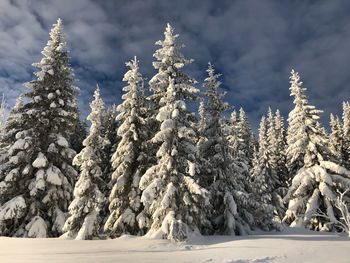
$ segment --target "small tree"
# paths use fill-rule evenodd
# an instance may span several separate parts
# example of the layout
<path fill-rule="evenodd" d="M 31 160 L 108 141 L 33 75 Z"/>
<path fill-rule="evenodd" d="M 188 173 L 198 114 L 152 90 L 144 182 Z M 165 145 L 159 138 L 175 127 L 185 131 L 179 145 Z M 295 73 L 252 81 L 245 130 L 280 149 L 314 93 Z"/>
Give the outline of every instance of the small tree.
<path fill-rule="evenodd" d="M 69 216 L 64 226 L 63 230 L 66 232 L 63 237 L 77 239 L 91 239 L 99 236 L 100 222 L 101 220 L 99 214 L 105 202 L 105 198 L 100 189 L 102 181 L 101 158 L 101 146 L 105 144 L 105 141 L 101 133 L 101 124 L 102 114 L 104 107 L 104 103 L 101 98 L 98 85 L 94 95 L 95 99 L 90 103 L 91 111 L 87 118 L 91 123 L 89 134 L 87 138 L 83 142 L 84 147 L 79 154 L 76 155 L 73 161 L 75 165 L 80 166 L 81 170 L 79 177 L 74 189 L 74 198 L 69 207 Z"/>

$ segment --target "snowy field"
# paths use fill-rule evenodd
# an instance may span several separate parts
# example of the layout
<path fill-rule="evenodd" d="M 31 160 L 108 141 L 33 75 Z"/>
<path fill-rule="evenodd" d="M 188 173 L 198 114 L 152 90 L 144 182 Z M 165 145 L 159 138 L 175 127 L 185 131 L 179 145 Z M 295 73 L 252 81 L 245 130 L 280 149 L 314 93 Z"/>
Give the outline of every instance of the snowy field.
<path fill-rule="evenodd" d="M 329 233 L 320 233 L 297 229 L 287 229 L 283 232 L 272 234 L 263 234 L 241 237 L 217 236 L 203 237 L 179 244 L 173 243 L 166 240 L 153 240 L 141 237 L 124 236 L 118 239 L 94 241 L 80 241 L 53 239 L 21 239 L 0 237 L 0 262 L 51 262 L 114 262 L 118 263 L 123 262 L 133 263 L 140 262 L 144 263 L 149 262 L 215 262 L 238 263 L 291 262 L 295 263 L 308 262 L 338 262 L 350 262 L 350 238 Z"/>

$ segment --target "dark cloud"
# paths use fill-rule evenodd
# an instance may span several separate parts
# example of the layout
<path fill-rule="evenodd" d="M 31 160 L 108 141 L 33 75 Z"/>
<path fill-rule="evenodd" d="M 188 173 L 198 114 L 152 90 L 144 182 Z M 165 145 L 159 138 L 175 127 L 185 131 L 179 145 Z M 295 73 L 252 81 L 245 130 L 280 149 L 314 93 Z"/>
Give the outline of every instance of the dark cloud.
<path fill-rule="evenodd" d="M 186 70 L 200 82 L 203 80 L 207 63 L 210 60 L 223 75 L 223 88 L 228 91 L 227 100 L 237 108 L 244 106 L 256 128 L 259 119 L 270 105 L 273 109 L 280 108 L 285 116 L 292 106 L 292 101 L 289 97 L 289 73 L 292 67 L 300 72 L 312 104 L 325 111 L 325 121 L 331 111 L 340 115 L 342 100 L 349 100 L 350 90 L 347 86 L 350 81 L 350 30 L 349 1 L 274 1 L 270 0 L 258 1 L 201 1 L 197 0 L 187 1 L 99 0 L 47 0 L 0 0 L 0 89 L 4 91 L 11 104 L 23 89 L 21 83 L 31 80 L 33 68 L 29 65 L 41 58 L 40 52 L 46 43 L 50 27 L 59 16 L 63 19 L 72 59 L 72 65 L 79 80 L 81 106 L 85 116 L 89 109 L 86 102 L 91 100 L 96 83 L 100 84 L 104 98 L 108 104 L 119 102 L 126 61 L 137 55 L 141 61 L 141 71 L 149 79 L 154 73 L 152 65 L 155 40 L 163 38 L 163 31 L 166 23 L 170 21 L 180 35 L 180 39 L 186 46 L 184 54 L 196 60 Z"/>

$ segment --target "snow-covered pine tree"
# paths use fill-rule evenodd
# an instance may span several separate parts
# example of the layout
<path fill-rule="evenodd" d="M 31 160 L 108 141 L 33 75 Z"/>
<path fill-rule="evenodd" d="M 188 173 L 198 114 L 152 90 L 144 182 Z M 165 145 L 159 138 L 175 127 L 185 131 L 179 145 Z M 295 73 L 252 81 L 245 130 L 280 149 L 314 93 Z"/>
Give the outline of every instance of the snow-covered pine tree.
<path fill-rule="evenodd" d="M 40 70 L 35 73 L 36 79 L 25 85 L 30 91 L 24 95 L 30 100 L 21 111 L 21 116 L 23 123 L 20 131 L 16 133 L 16 140 L 9 149 L 9 161 L 6 169 L 1 171 L 1 174 L 7 174 L 4 180 L 0 181 L 0 194 L 2 201 L 2 205 L 0 209 L 0 223 L 6 230 L 1 234 L 11 236 L 40 237 L 51 237 L 60 235 L 65 221 L 65 213 L 72 197 L 73 186 L 78 172 L 71 165 L 75 152 L 71 147 L 69 140 L 74 131 L 76 120 L 78 119 L 75 100 L 77 90 L 73 85 L 72 71 L 69 65 L 68 53 L 64 39 L 62 21 L 59 19 L 50 32 L 50 39 L 42 52 L 43 56 L 42 61 L 33 65 Z"/>
<path fill-rule="evenodd" d="M 115 152 L 111 158 L 111 162 L 113 170 L 111 177 L 111 185 L 113 185 L 109 198 L 109 216 L 105 224 L 104 229 L 110 237 L 117 237 L 123 234 L 129 234 L 138 235 L 143 234 L 147 229 L 149 220 L 143 211 L 143 207 L 141 203 L 141 191 L 139 187 L 140 178 L 146 171 L 148 164 L 147 152 L 145 152 L 145 142 L 148 134 L 145 128 L 144 112 L 145 102 L 143 87 L 143 78 L 139 71 L 138 62 L 136 58 L 125 64 L 131 69 L 124 75 L 123 81 L 127 81 L 127 85 L 123 89 L 126 93 L 122 96 L 123 102 L 117 109 L 119 113 L 117 119 L 120 123 L 118 130 L 118 134 L 120 141 Z"/>
<path fill-rule="evenodd" d="M 214 73 L 216 72 L 210 62 L 207 70 L 208 76 L 204 81 L 206 104 L 199 105 L 202 107 L 201 120 L 201 126 L 202 134 L 205 139 L 205 141 L 199 145 L 199 155 L 206 160 L 207 165 L 203 167 L 204 171 L 201 172 L 200 180 L 202 185 L 209 187 L 215 179 L 217 177 L 222 177 L 221 173 L 227 173 L 230 165 L 230 163 L 226 158 L 228 151 L 227 143 L 225 145 L 225 140 L 221 124 L 221 116 L 223 112 L 229 109 L 229 105 L 221 100 L 225 93 L 219 93 L 218 89 L 221 84 L 218 78 L 222 75 Z M 212 157 L 214 162 L 209 162 Z M 208 165 L 212 166 L 214 167 L 208 167 Z"/>
<path fill-rule="evenodd" d="M 254 197 L 261 205 L 254 211 L 255 220 L 258 227 L 263 229 L 268 230 L 274 227 L 273 222 L 274 212 L 276 205 L 273 200 L 275 193 L 277 177 L 275 167 L 275 163 L 271 164 L 272 154 L 269 140 L 272 132 L 274 132 L 274 126 L 270 125 L 273 119 L 271 111 L 269 108 L 268 125 L 264 115 L 261 119 L 259 133 L 259 150 L 256 151 L 253 158 L 252 177 L 253 193 Z"/>
<path fill-rule="evenodd" d="M 318 110 L 313 106 L 309 104 L 305 93 L 306 89 L 302 87 L 302 83 L 298 73 L 292 70 L 290 80 L 291 88 L 290 86 L 291 96 L 295 97 L 293 102 L 295 106 L 293 110 L 289 114 L 288 120 L 287 141 L 287 163 L 289 172 L 293 177 L 297 171 L 305 165 L 304 160 L 304 156 L 312 158 L 308 162 L 312 163 L 317 156 L 312 155 L 307 147 L 306 147 L 310 141 L 308 132 L 315 134 L 315 138 L 323 140 L 324 138 L 317 136 L 321 131 L 315 129 L 319 118 L 319 114 L 323 111 Z"/>
<path fill-rule="evenodd" d="M 289 113 L 288 142 L 287 155 L 293 178 L 292 183 L 284 200 L 288 202 L 288 209 L 284 218 L 284 221 L 289 223 L 293 226 L 303 226 L 308 228 L 317 230 L 322 229 L 328 230 L 335 227 L 340 218 L 340 212 L 336 207 L 336 200 L 340 193 L 343 192 L 350 187 L 350 171 L 332 161 L 331 153 L 327 146 L 327 139 L 324 131 L 318 121 L 320 111 L 313 106 L 309 105 L 307 98 L 298 73 L 293 70 L 290 78 L 291 88 L 290 86 L 291 94 L 294 98 L 294 109 Z"/>
<path fill-rule="evenodd" d="M 151 99 L 154 103 L 155 114 L 155 118 L 159 124 L 160 129 L 149 142 L 153 145 L 160 145 L 156 155 L 158 162 L 148 169 L 141 179 L 140 186 L 143 191 L 141 200 L 145 206 L 145 210 L 151 217 L 152 222 L 148 235 L 159 235 L 165 238 L 179 240 L 186 239 L 191 232 L 201 229 L 203 225 L 207 224 L 205 207 L 209 205 L 208 192 L 197 184 L 196 163 L 195 132 L 189 119 L 193 117 L 187 109 L 186 102 L 196 99 L 198 90 L 193 85 L 195 81 L 183 72 L 182 68 L 192 61 L 185 58 L 180 51 L 181 45 L 175 42 L 178 35 L 174 35 L 174 29 L 168 24 L 165 31 L 165 40 L 156 42 L 163 47 L 155 52 L 154 56 L 159 60 L 152 65 L 159 71 L 150 81 L 150 87 L 153 92 Z"/>
<path fill-rule="evenodd" d="M 101 165 L 102 160 L 101 156 L 102 154 L 101 150 L 103 145 L 106 143 L 102 135 L 101 129 L 102 115 L 104 108 L 104 103 L 100 96 L 100 91 L 98 85 L 94 95 L 94 100 L 90 103 L 91 111 L 87 118 L 91 123 L 89 134 L 83 142 L 84 147 L 79 154 L 74 157 L 73 164 L 80 167 L 80 173 L 74 189 L 74 198 L 69 207 L 69 216 L 65 223 L 63 229 L 66 233 L 61 237 L 71 239 L 79 239 L 81 240 L 97 238 L 99 234 L 101 220 L 100 213 L 105 203 L 105 198 L 100 189 L 103 185 Z"/>
<path fill-rule="evenodd" d="M 344 154 L 343 152 L 344 160 L 344 164 L 347 169 L 350 169 L 350 103 L 348 102 L 343 102 L 343 117 L 342 115 L 343 121 L 343 126 L 342 128 L 344 145 Z"/>
<path fill-rule="evenodd" d="M 330 116 L 330 124 L 331 132 L 329 136 L 329 147 L 332 154 L 335 158 L 337 163 L 344 165 L 345 160 L 345 156 L 343 156 L 344 152 L 344 138 L 343 134 L 342 125 L 338 116 L 334 116 L 332 113 Z"/>
<path fill-rule="evenodd" d="M 283 219 L 285 211 L 284 203 L 282 198 L 286 193 L 286 184 L 287 168 L 285 162 L 286 161 L 285 154 L 285 143 L 283 123 L 280 114 L 275 116 L 272 112 L 271 108 L 269 108 L 267 118 L 267 126 L 266 139 L 267 145 L 263 145 L 261 150 L 267 149 L 268 153 L 267 152 L 268 158 L 262 161 L 260 165 L 264 166 L 264 165 L 268 164 L 269 175 L 267 175 L 268 179 L 267 180 L 271 197 L 271 203 L 274 208 L 274 212 L 277 217 L 281 220 Z M 260 145 L 262 142 L 259 138 L 259 157 L 263 159 L 262 154 L 264 154 L 260 152 Z"/>
<path fill-rule="evenodd" d="M 211 192 L 211 198 L 212 210 L 209 214 L 212 220 L 214 232 L 224 234 L 246 234 L 250 228 L 247 223 L 245 217 L 247 213 L 245 205 L 248 203 L 248 195 L 245 191 L 244 179 L 246 179 L 242 173 L 241 166 L 238 161 L 234 159 L 230 153 L 229 144 L 222 123 L 222 114 L 225 110 L 229 109 L 229 105 L 221 100 L 225 93 L 220 93 L 218 89 L 221 83 L 218 79 L 220 75 L 215 73 L 214 69 L 210 63 L 207 70 L 208 76 L 205 80 L 204 86 L 206 90 L 205 95 L 207 99 L 205 110 L 206 115 L 205 124 L 203 135 L 205 139 L 199 147 L 199 154 L 202 159 L 200 180 L 201 184 Z"/>

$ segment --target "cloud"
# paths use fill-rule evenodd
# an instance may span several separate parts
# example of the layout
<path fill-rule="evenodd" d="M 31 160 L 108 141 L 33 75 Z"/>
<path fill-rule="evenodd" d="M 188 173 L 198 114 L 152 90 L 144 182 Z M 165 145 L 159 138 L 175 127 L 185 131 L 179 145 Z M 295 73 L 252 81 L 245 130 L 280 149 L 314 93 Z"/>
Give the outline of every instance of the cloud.
<path fill-rule="evenodd" d="M 154 73 L 152 65 L 155 42 L 163 37 L 163 30 L 167 22 L 172 22 L 186 47 L 183 51 L 186 56 L 195 59 L 195 63 L 187 67 L 187 71 L 200 82 L 204 79 L 207 62 L 211 61 L 222 75 L 223 89 L 228 91 L 226 99 L 237 108 L 244 106 L 255 128 L 261 116 L 271 105 L 273 109 L 280 108 L 285 117 L 292 106 L 292 101 L 289 96 L 289 72 L 293 68 L 300 72 L 312 104 L 325 110 L 325 121 L 331 111 L 340 114 L 342 100 L 349 100 L 350 90 L 347 86 L 350 81 L 350 53 L 347 49 L 350 45 L 350 17 L 348 13 L 350 2 L 338 0 L 332 1 L 309 1 L 305 2 L 268 0 L 264 1 L 179 1 L 141 0 L 129 1 L 63 0 L 59 1 L 9 0 L 1 0 L 0 6 L 0 90 L 5 91 L 7 99 L 13 104 L 16 97 L 23 89 L 20 84 L 33 79 L 31 63 L 38 61 L 41 56 L 40 52 L 47 42 L 49 29 L 59 16 L 63 19 L 72 59 L 72 65 L 79 80 L 78 85 L 81 89 L 80 104 L 85 116 L 89 110 L 87 101 L 91 100 L 96 83 L 100 84 L 102 94 L 108 104 L 119 103 L 122 84 L 121 80 L 126 68 L 124 63 L 135 55 L 139 56 L 142 74 L 149 79 Z"/>

